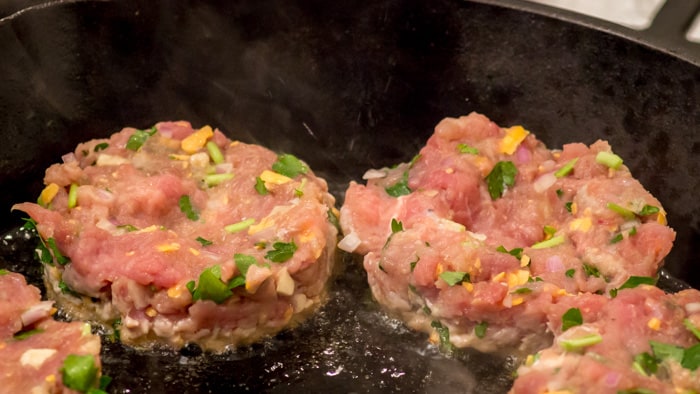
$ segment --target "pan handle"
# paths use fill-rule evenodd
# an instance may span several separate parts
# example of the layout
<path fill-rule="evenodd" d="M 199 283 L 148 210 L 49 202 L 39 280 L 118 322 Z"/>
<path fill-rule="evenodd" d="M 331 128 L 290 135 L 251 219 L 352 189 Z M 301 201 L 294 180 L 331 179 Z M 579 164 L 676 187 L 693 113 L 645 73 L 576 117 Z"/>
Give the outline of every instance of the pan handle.
<path fill-rule="evenodd" d="M 689 62 L 700 67 L 700 44 L 686 40 L 686 33 L 700 11 L 700 0 L 667 0 L 659 11 L 649 27 L 643 30 L 637 30 L 614 23 L 571 11 L 525 0 L 465 0 L 468 1 L 499 6 L 547 16 L 599 30 L 631 40 Z"/>

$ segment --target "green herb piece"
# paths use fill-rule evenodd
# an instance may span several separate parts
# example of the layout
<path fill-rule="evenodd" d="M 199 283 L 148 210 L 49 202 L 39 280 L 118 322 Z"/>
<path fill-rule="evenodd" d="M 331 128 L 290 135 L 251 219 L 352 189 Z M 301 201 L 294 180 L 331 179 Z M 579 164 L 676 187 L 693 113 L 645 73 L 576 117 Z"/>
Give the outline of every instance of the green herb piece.
<path fill-rule="evenodd" d="M 250 218 L 236 223 L 225 226 L 224 229 L 227 233 L 236 233 L 244 230 L 248 228 L 255 223 L 255 219 L 254 218 Z"/>
<path fill-rule="evenodd" d="M 690 331 L 700 340 L 700 329 L 693 324 L 690 320 L 686 318 L 683 322 L 685 327 Z"/>
<path fill-rule="evenodd" d="M 10 273 L 11 272 L 6 269 L 0 269 L 0 276 L 2 276 L 6 275 Z"/>
<path fill-rule="evenodd" d="M 440 342 L 440 346 L 443 351 L 451 352 L 454 348 L 450 341 L 449 328 L 445 326 L 439 321 L 432 321 L 430 326 L 434 328 L 438 334 Z"/>
<path fill-rule="evenodd" d="M 130 224 L 125 224 L 127 225 L 121 225 L 117 226 L 118 229 L 122 229 L 128 232 L 138 231 L 138 228 Z"/>
<path fill-rule="evenodd" d="M 559 343 L 561 347 L 568 351 L 574 351 L 602 342 L 602 335 L 595 333 L 576 338 L 561 340 L 560 339 Z"/>
<path fill-rule="evenodd" d="M 681 362 L 681 366 L 694 372 L 700 365 L 700 343 L 686 349 L 684 353 L 683 358 Z"/>
<path fill-rule="evenodd" d="M 476 148 L 463 143 L 459 143 L 457 146 L 457 150 L 459 153 L 477 155 L 479 154 L 479 150 Z"/>
<path fill-rule="evenodd" d="M 640 216 L 645 216 L 657 213 L 660 211 L 660 208 L 655 206 L 648 205 L 644 205 L 642 209 L 637 213 Z"/>
<path fill-rule="evenodd" d="M 615 393 L 618 394 L 658 394 L 654 391 L 649 389 L 643 388 L 633 388 L 631 389 L 619 390 Z"/>
<path fill-rule="evenodd" d="M 190 281 L 186 286 L 191 293 L 193 300 L 211 300 L 218 304 L 220 304 L 230 297 L 232 294 L 231 290 L 226 286 L 228 285 L 221 280 L 221 267 L 217 264 L 202 271 L 199 277 L 196 287 L 194 285 L 194 281 Z"/>
<path fill-rule="evenodd" d="M 557 189 L 556 192 L 557 197 L 561 198 L 564 194 L 563 190 L 561 189 Z"/>
<path fill-rule="evenodd" d="M 650 339 L 649 343 L 653 353 L 658 359 L 662 360 L 667 359 L 671 359 L 681 363 L 683 358 L 685 349 L 681 347 L 675 345 L 667 344 L 651 340 Z"/>
<path fill-rule="evenodd" d="M 98 386 L 99 383 L 98 378 L 99 370 L 95 363 L 93 355 L 77 355 L 71 354 L 66 357 L 60 370 L 62 374 L 62 380 L 64 385 L 69 388 L 81 392 L 86 392 Z"/>
<path fill-rule="evenodd" d="M 650 285 L 655 285 L 656 281 L 654 277 L 636 276 L 630 276 L 618 289 L 633 288 L 643 284 Z"/>
<path fill-rule="evenodd" d="M 147 139 L 156 133 L 157 131 L 155 126 L 148 131 L 142 130 L 137 130 L 128 140 L 126 145 L 126 149 L 136 151 L 145 143 Z"/>
<path fill-rule="evenodd" d="M 99 390 L 91 390 L 86 394 L 107 394 L 107 392 L 105 391 L 111 382 L 112 378 L 106 375 L 102 375 L 99 380 Z"/>
<path fill-rule="evenodd" d="M 485 337 L 488 326 L 488 322 L 484 321 L 480 323 L 476 325 L 475 324 L 474 331 L 475 335 L 479 338 L 484 338 L 484 335 Z"/>
<path fill-rule="evenodd" d="M 122 322 L 121 318 L 117 318 L 112 324 L 114 338 L 116 341 L 120 341 L 121 329 Z"/>
<path fill-rule="evenodd" d="M 215 164 L 220 164 L 224 162 L 224 157 L 219 147 L 216 143 L 212 141 L 208 141 L 206 144 L 206 147 L 210 157 Z"/>
<path fill-rule="evenodd" d="M 545 225 L 543 228 L 543 232 L 548 236 L 553 236 L 556 232 L 557 230 L 553 226 Z"/>
<path fill-rule="evenodd" d="M 420 259 L 421 258 L 417 256 L 415 261 L 410 262 L 410 272 L 413 272 L 416 266 Z"/>
<path fill-rule="evenodd" d="M 59 249 L 54 238 L 48 238 L 46 241 L 46 247 L 52 252 L 49 255 L 49 260 L 52 254 L 56 262 L 60 265 L 65 265 L 69 263 L 70 259 L 62 254 Z M 43 262 L 43 255 L 42 260 Z"/>
<path fill-rule="evenodd" d="M 573 278 L 575 274 L 575 269 L 571 268 L 572 269 L 568 269 L 565 273 L 565 277 L 566 276 L 570 278 Z"/>
<path fill-rule="evenodd" d="M 573 202 L 567 202 L 563 205 L 565 205 L 565 209 L 570 213 L 572 212 L 572 206 Z"/>
<path fill-rule="evenodd" d="M 257 192 L 261 195 L 265 195 L 269 194 L 269 190 L 266 187 L 264 182 L 260 177 L 256 177 L 256 182 L 254 187 Z"/>
<path fill-rule="evenodd" d="M 233 289 L 240 286 L 244 286 L 246 278 L 247 272 L 250 266 L 257 264 L 257 259 L 254 257 L 246 254 L 236 253 L 234 256 L 234 261 L 239 273 L 238 275 L 233 278 L 228 284 L 228 289 Z"/>
<path fill-rule="evenodd" d="M 273 249 L 268 251 L 265 256 L 265 258 L 273 262 L 281 263 L 286 261 L 292 258 L 294 253 L 297 249 L 297 245 L 292 241 L 287 243 L 283 242 L 276 242 L 272 244 Z"/>
<path fill-rule="evenodd" d="M 294 193 L 296 197 L 302 197 L 304 193 L 303 190 L 307 182 L 307 178 L 302 178 L 299 187 L 294 189 Z"/>
<path fill-rule="evenodd" d="M 398 197 L 409 194 L 412 192 L 408 185 L 408 171 L 404 172 L 401 180 L 392 185 L 385 188 L 385 190 L 390 196 L 394 197 Z"/>
<path fill-rule="evenodd" d="M 635 219 L 635 213 L 632 211 L 617 204 L 610 202 L 611 203 L 607 203 L 607 208 L 617 213 L 622 216 L 625 220 L 631 220 Z"/>
<path fill-rule="evenodd" d="M 499 161 L 493 168 L 489 174 L 485 178 L 488 186 L 488 190 L 492 200 L 495 200 L 502 197 L 507 187 L 515 185 L 515 178 L 517 174 L 517 169 L 513 163 L 509 161 Z"/>
<path fill-rule="evenodd" d="M 422 156 L 420 153 L 414 156 L 409 163 L 408 169 L 414 168 L 413 167 Z"/>
<path fill-rule="evenodd" d="M 546 240 L 541 241 L 532 245 L 531 248 L 534 249 L 542 249 L 554 247 L 562 244 L 566 241 L 563 235 L 559 235 Z"/>
<path fill-rule="evenodd" d="M 570 174 L 573 170 L 575 165 L 578 160 L 578 158 L 574 158 L 568 162 L 553 174 L 555 177 L 560 178 L 564 177 Z"/>
<path fill-rule="evenodd" d="M 341 229 L 341 228 L 338 217 L 333 213 L 333 209 L 328 207 L 327 212 L 327 218 L 330 224 L 331 223 L 340 233 Z"/>
<path fill-rule="evenodd" d="M 394 218 L 392 218 L 391 223 L 391 228 L 392 234 L 405 230 L 403 228 L 402 222 L 398 221 Z"/>
<path fill-rule="evenodd" d="M 68 199 L 68 208 L 71 209 L 76 207 L 77 205 L 78 189 L 78 185 L 74 183 L 72 183 L 69 188 Z"/>
<path fill-rule="evenodd" d="M 532 293 L 532 289 L 531 289 L 527 287 L 521 287 L 510 293 L 513 294 L 528 294 Z"/>
<path fill-rule="evenodd" d="M 301 174 L 306 174 L 308 171 L 308 167 L 295 156 L 291 154 L 283 154 L 278 156 L 277 160 L 272 166 L 272 170 L 278 173 L 288 177 L 293 178 Z"/>
<path fill-rule="evenodd" d="M 28 338 L 36 334 L 38 334 L 44 332 L 44 330 L 39 328 L 33 328 L 35 329 L 26 330 L 18 332 L 17 333 L 13 335 L 13 339 L 20 341 Z"/>
<path fill-rule="evenodd" d="M 197 243 L 198 242 L 203 246 L 208 246 L 213 244 L 213 242 L 204 238 L 200 236 L 199 235 L 196 239 Z"/>
<path fill-rule="evenodd" d="M 213 174 L 207 175 L 203 178 L 205 182 L 208 187 L 212 187 L 221 184 L 221 183 L 234 178 L 234 174 L 232 173 L 222 173 L 218 174 Z"/>
<path fill-rule="evenodd" d="M 81 295 L 73 290 L 62 280 L 60 280 L 58 284 L 58 286 L 61 291 L 61 293 L 71 295 L 76 297 L 80 297 Z"/>
<path fill-rule="evenodd" d="M 36 221 L 30 218 L 23 218 L 21 219 L 25 222 L 24 223 L 21 228 L 28 231 L 36 231 Z"/>
<path fill-rule="evenodd" d="M 628 235 L 629 236 L 631 236 L 629 237 L 636 235 L 637 231 L 637 230 L 636 226 L 634 226 L 629 230 Z"/>
<path fill-rule="evenodd" d="M 188 195 L 182 195 L 178 202 L 179 207 L 182 213 L 184 213 L 189 220 L 196 221 L 199 219 L 198 213 L 194 210 L 191 204 L 190 199 Z"/>
<path fill-rule="evenodd" d="M 611 238 L 609 242 L 611 244 L 615 244 L 623 240 L 624 238 L 622 233 L 618 233 L 618 234 Z"/>
<path fill-rule="evenodd" d="M 583 320 L 581 312 L 579 308 L 570 308 L 563 314 L 562 319 L 562 333 L 572 327 L 580 325 L 583 323 Z"/>
<path fill-rule="evenodd" d="M 599 269 L 591 264 L 583 263 L 582 267 L 585 274 L 589 277 L 591 276 L 596 277 L 600 277 L 601 275 Z"/>
<path fill-rule="evenodd" d="M 414 285 L 413 285 L 409 283 L 408 286 L 409 289 L 413 294 L 420 295 L 420 294 Z"/>
<path fill-rule="evenodd" d="M 599 164 L 601 164 L 613 169 L 617 169 L 623 164 L 623 159 L 619 156 L 611 152 L 601 151 L 596 156 L 595 161 Z"/>
<path fill-rule="evenodd" d="M 634 358 L 633 367 L 636 371 L 645 376 L 650 376 L 656 373 L 658 369 L 659 360 L 658 360 L 652 355 L 646 352 L 639 354 Z"/>
<path fill-rule="evenodd" d="M 438 276 L 442 279 L 450 286 L 454 286 L 463 282 L 470 282 L 470 277 L 469 273 L 465 272 L 457 271 L 444 271 Z"/>
<path fill-rule="evenodd" d="M 520 260 L 522 257 L 523 248 L 514 248 L 509 251 L 502 245 L 501 245 L 495 249 L 499 252 L 509 254 Z"/>
<path fill-rule="evenodd" d="M 104 150 L 109 147 L 109 144 L 105 142 L 101 143 L 98 144 L 94 146 L 94 152 L 98 152 Z"/>
<path fill-rule="evenodd" d="M 431 315 L 432 312 L 430 308 L 426 305 L 424 305 L 422 309 L 425 314 L 427 315 Z"/>

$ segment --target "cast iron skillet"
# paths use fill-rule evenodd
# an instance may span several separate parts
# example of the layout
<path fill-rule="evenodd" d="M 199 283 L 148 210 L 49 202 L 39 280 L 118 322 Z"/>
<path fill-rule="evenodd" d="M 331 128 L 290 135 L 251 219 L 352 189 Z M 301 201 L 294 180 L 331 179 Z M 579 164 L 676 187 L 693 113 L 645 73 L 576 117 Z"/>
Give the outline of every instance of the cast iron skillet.
<path fill-rule="evenodd" d="M 37 198 L 44 169 L 83 140 L 110 135 L 124 126 L 147 127 L 162 119 L 188 119 L 196 125 L 210 124 L 225 130 L 230 137 L 299 155 L 327 180 L 341 204 L 347 181 L 358 179 L 367 168 L 386 166 L 412 158 L 441 118 L 480 111 L 502 125 L 523 124 L 553 148 L 574 140 L 590 143 L 599 138 L 608 139 L 634 173 L 669 211 L 668 220 L 678 233 L 676 247 L 667 260 L 669 273 L 699 288 L 700 200 L 694 195 L 699 185 L 700 70 L 691 56 L 677 56 L 626 37 L 553 18 L 540 7 L 523 13 L 523 2 L 507 1 L 512 8 L 452 0 L 362 0 L 353 2 L 303 1 L 89 1 L 23 2 L 37 6 L 17 13 L 14 1 L 0 20 L 0 122 L 3 147 L 0 151 L 0 219 L 4 234 L 0 266 L 23 272 L 39 285 L 38 269 L 31 256 L 34 240 L 18 229 L 21 216 L 8 210 L 13 203 Z M 506 393 L 516 362 L 506 357 L 464 351 L 448 358 L 426 343 L 426 336 L 406 330 L 401 324 L 384 316 L 373 302 L 357 259 L 341 254 L 345 266 L 334 280 L 328 304 L 310 322 L 260 344 L 221 355 L 205 354 L 192 345 L 180 351 L 137 351 L 106 342 L 103 355 L 105 373 L 113 377 L 112 392 L 459 392 Z"/>

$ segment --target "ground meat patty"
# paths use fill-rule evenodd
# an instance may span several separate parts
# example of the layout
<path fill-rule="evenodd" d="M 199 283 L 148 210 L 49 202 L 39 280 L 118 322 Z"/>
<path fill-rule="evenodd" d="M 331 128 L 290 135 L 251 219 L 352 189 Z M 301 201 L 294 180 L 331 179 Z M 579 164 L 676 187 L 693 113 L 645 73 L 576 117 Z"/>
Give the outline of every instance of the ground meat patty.
<path fill-rule="evenodd" d="M 126 128 L 108 138 L 81 143 L 73 153 L 63 156 L 63 163 L 53 165 L 46 171 L 45 188 L 37 203 L 23 203 L 13 207 L 31 215 L 44 242 L 44 252 L 52 255 L 45 267 L 49 295 L 74 318 L 101 322 L 107 326 L 118 325 L 122 342 L 135 345 L 159 341 L 178 347 L 190 341 L 216 351 L 228 345 L 245 344 L 294 324 L 321 304 L 332 268 L 337 231 L 330 218 L 335 218 L 333 197 L 328 193 L 326 181 L 315 176 L 307 165 L 291 154 L 278 155 L 263 147 L 229 140 L 224 134 L 207 126 L 195 131 L 188 122 L 162 122 L 147 130 Z"/>
<path fill-rule="evenodd" d="M 611 394 L 618 393 L 690 393 L 700 391 L 700 330 L 700 293 L 696 290 L 686 290 L 676 294 L 665 294 L 657 288 L 645 285 L 636 288 L 620 290 L 612 300 L 604 296 L 589 294 L 572 297 L 563 297 L 552 310 L 549 316 L 549 326 L 556 336 L 553 346 L 528 357 L 523 365 L 517 371 L 518 376 L 511 391 L 512 394 L 537 394 L 546 392 Z M 570 317 L 574 311 L 578 311 L 579 321 Z"/>
<path fill-rule="evenodd" d="M 91 334 L 89 325 L 77 322 L 71 323 L 53 321 L 51 316 L 55 311 L 51 301 L 41 301 L 39 289 L 33 286 L 29 286 L 21 275 L 0 270 L 0 386 L 3 393 L 53 393 L 60 392 L 69 393 L 86 392 L 92 388 L 96 394 L 100 383 L 100 337 Z M 81 376 L 80 365 L 84 365 L 86 374 Z"/>
<path fill-rule="evenodd" d="M 619 288 L 631 277 L 654 277 L 670 249 L 676 233 L 666 225 L 664 210 L 660 203 L 636 181 L 605 141 L 599 141 L 591 145 L 567 144 L 560 150 L 550 150 L 522 127 L 501 128 L 483 116 L 475 113 L 457 119 L 448 118 L 439 123 L 426 145 L 412 161 L 395 167 L 369 171 L 365 174 L 366 186 L 352 182 L 346 192 L 340 220 L 345 236 L 339 246 L 345 250 L 365 254 L 364 265 L 374 297 L 390 311 L 400 314 L 412 327 L 437 334 L 458 346 L 469 346 L 488 351 L 519 346 L 525 349 L 538 349 L 542 338 L 551 307 L 561 297 L 581 292 L 607 294 Z"/>

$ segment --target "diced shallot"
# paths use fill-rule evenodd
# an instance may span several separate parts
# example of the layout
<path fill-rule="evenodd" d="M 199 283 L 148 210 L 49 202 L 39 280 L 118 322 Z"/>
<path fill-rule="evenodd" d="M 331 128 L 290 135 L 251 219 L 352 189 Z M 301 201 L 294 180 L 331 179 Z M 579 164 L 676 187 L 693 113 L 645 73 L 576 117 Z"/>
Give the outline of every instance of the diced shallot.
<path fill-rule="evenodd" d="M 344 251 L 351 253 L 355 251 L 357 247 L 361 244 L 361 240 L 357 234 L 353 232 L 351 232 L 344 237 L 338 244 L 338 248 Z"/>
<path fill-rule="evenodd" d="M 34 323 L 51 315 L 51 311 L 53 307 L 53 301 L 44 301 L 34 305 L 27 310 L 21 315 L 21 320 L 24 327 L 28 326 Z"/>
<path fill-rule="evenodd" d="M 537 178 L 533 183 L 533 188 L 535 192 L 540 193 L 544 192 L 552 186 L 557 180 L 556 176 L 552 173 L 546 173 Z"/>
<path fill-rule="evenodd" d="M 546 263 L 546 271 L 549 272 L 558 272 L 564 270 L 564 266 L 560 256 L 556 255 L 555 255 L 548 257 L 545 263 Z"/>

